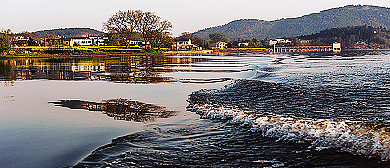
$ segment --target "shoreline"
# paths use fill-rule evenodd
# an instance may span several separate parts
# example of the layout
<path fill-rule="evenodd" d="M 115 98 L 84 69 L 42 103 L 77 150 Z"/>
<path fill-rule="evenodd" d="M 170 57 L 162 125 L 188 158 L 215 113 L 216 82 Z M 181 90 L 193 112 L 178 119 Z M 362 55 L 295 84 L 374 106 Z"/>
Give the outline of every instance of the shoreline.
<path fill-rule="evenodd" d="M 186 55 L 208 54 L 229 53 L 261 53 L 259 52 L 266 53 L 320 53 L 318 52 L 275 52 L 267 50 L 259 50 L 253 49 L 255 50 L 247 49 L 237 49 L 231 50 L 227 49 L 225 50 L 208 50 L 186 51 L 177 51 L 155 52 L 142 52 L 120 53 L 107 53 L 95 54 L 97 53 L 89 54 L 71 54 L 67 55 L 63 54 L 35 54 L 13 55 L 0 55 L 0 59 L 15 58 L 63 58 L 86 57 L 96 57 L 117 56 L 125 55 L 144 56 L 169 56 L 181 54 Z M 390 47 L 389 49 L 345 49 L 340 52 L 373 51 L 390 51 Z M 328 51 L 331 52 L 333 51 Z M 334 52 L 337 53 L 339 52 Z"/>
<path fill-rule="evenodd" d="M 2 55 L 1 54 L 0 59 L 15 58 L 66 58 L 85 57 L 97 57 L 116 56 L 129 55 L 140 56 L 161 56 L 168 55 L 163 53 L 144 52 L 142 53 L 111 53 L 93 54 L 71 54 L 67 55 L 61 54 L 35 54 L 17 55 Z"/>

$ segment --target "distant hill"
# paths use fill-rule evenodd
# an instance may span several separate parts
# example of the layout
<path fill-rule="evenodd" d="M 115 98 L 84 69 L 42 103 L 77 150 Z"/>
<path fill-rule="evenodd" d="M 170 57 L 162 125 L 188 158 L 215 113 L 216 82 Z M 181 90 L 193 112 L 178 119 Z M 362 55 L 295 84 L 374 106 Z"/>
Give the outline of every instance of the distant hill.
<path fill-rule="evenodd" d="M 377 28 L 366 25 L 361 26 L 351 26 L 343 27 L 328 29 L 322 31 L 318 33 L 297 37 L 298 39 L 305 40 L 309 40 L 309 45 L 328 45 L 334 42 L 340 42 L 344 48 L 353 49 L 378 49 L 376 48 L 386 49 L 390 48 L 390 30 L 386 30 L 385 28 Z"/>
<path fill-rule="evenodd" d="M 56 36 L 61 35 L 59 36 L 76 37 L 80 37 L 88 35 L 96 36 L 104 34 L 103 33 L 103 32 L 89 28 L 66 28 L 62 29 L 62 28 L 60 29 L 44 30 L 33 32 L 34 33 L 38 36 L 36 37 L 45 37 Z"/>
<path fill-rule="evenodd" d="M 390 28 L 390 8 L 366 5 L 349 5 L 344 7 L 334 8 L 296 18 L 291 18 L 272 21 L 268 21 L 253 19 L 248 19 L 236 20 L 224 25 L 208 28 L 198 31 L 192 34 L 202 37 L 207 38 L 209 34 L 219 32 L 223 33 L 227 38 L 234 39 L 240 38 L 243 39 L 250 39 L 254 38 L 259 39 L 285 37 L 292 37 L 304 35 L 308 35 L 319 32 L 326 29 L 347 26 L 368 25 L 378 27 Z"/>

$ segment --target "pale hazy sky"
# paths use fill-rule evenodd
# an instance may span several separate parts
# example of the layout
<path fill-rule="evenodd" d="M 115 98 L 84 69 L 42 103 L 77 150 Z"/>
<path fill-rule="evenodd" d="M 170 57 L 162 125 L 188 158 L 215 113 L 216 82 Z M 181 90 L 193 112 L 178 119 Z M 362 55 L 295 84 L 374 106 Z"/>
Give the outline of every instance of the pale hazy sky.
<path fill-rule="evenodd" d="M 320 12 L 322 10 L 354 4 L 371 5 L 390 7 L 390 0 L 113 0 L 107 1 L 89 0 L 0 0 L 0 29 L 10 29 L 14 32 L 43 30 L 46 29 L 76 27 L 84 27 L 102 30 L 102 23 L 106 21 L 112 15 L 119 10 L 129 10 L 140 9 L 144 11 L 151 11 L 158 15 L 163 19 L 171 21 L 173 25 L 173 35 L 176 36 L 185 31 L 192 32 L 213 26 L 222 25 L 234 20 L 241 19 L 252 19 L 273 20 L 283 18 L 299 17 L 307 14 Z"/>

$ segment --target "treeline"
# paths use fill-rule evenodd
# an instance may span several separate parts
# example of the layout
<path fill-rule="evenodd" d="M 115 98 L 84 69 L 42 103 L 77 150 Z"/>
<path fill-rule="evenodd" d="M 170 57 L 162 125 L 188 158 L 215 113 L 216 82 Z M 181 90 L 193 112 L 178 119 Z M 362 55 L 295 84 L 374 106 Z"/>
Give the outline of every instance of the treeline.
<path fill-rule="evenodd" d="M 304 40 L 308 40 L 309 45 L 328 45 L 334 42 L 339 42 L 343 44 L 343 48 L 354 49 L 385 49 L 390 48 L 390 31 L 382 27 L 376 28 L 372 26 L 364 25 L 360 26 L 350 26 L 337 28 L 327 29 L 315 34 L 296 37 L 299 39 Z"/>
<path fill-rule="evenodd" d="M 347 26 L 370 25 L 376 27 L 381 27 L 390 28 L 390 8 L 366 5 L 349 5 L 344 7 L 334 8 L 296 18 L 284 18 L 273 21 L 268 21 L 253 19 L 245 19 L 233 21 L 225 25 L 205 29 L 198 31 L 192 34 L 205 38 L 207 38 L 210 33 L 220 32 L 225 34 L 227 38 L 234 39 L 250 39 L 254 38 L 259 39 L 283 37 L 292 37 L 304 35 L 308 35 L 319 32 L 326 29 Z"/>
<path fill-rule="evenodd" d="M 48 38 L 57 36 L 76 37 L 81 37 L 86 35 L 95 36 L 99 36 L 103 34 L 103 32 L 89 28 L 66 28 L 62 29 L 43 30 L 34 32 L 31 33 L 34 35 L 38 38 Z"/>

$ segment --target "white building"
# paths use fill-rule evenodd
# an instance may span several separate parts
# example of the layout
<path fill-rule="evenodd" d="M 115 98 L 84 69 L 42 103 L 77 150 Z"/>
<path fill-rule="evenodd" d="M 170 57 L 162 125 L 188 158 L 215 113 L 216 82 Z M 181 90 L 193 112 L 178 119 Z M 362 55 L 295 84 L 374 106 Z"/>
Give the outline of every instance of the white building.
<path fill-rule="evenodd" d="M 181 41 L 175 42 L 177 43 L 173 45 L 173 49 L 174 48 L 177 50 L 195 50 L 193 49 L 197 50 L 202 49 L 194 44 L 193 45 L 190 38 L 188 41 Z"/>
<path fill-rule="evenodd" d="M 332 49 L 333 47 L 333 52 L 341 52 L 341 43 L 340 43 L 334 42 L 336 43 L 333 43 Z"/>
<path fill-rule="evenodd" d="M 280 44 L 284 44 L 291 43 L 291 41 L 287 39 L 268 39 L 265 41 L 265 45 L 271 46 L 279 43 Z"/>
<path fill-rule="evenodd" d="M 249 45 L 249 43 L 239 43 L 238 46 L 240 48 L 248 47 Z"/>
<path fill-rule="evenodd" d="M 224 49 L 222 48 L 227 48 L 227 43 L 226 42 L 222 42 L 220 41 L 216 43 L 215 48 Z"/>
<path fill-rule="evenodd" d="M 72 46 L 98 46 L 105 45 L 104 41 L 108 39 L 107 37 L 76 37 L 75 38 L 71 38 L 69 45 Z"/>

